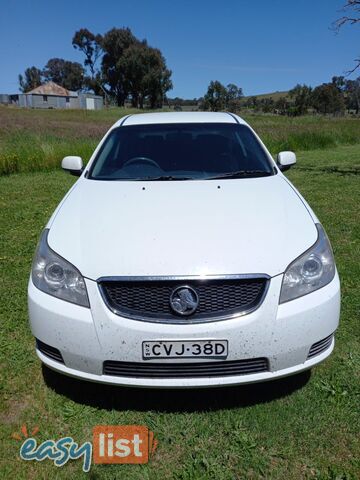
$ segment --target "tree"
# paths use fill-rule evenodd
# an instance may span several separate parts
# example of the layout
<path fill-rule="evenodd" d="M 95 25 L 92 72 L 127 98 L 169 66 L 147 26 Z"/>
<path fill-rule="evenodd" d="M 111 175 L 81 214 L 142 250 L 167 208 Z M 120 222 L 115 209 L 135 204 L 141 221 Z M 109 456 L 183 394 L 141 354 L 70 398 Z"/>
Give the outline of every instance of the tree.
<path fill-rule="evenodd" d="M 347 0 L 346 4 L 344 5 L 343 10 L 346 14 L 336 20 L 334 24 L 334 28 L 337 29 L 341 28 L 343 25 L 348 24 L 354 24 L 360 22 L 360 0 Z M 354 14 L 350 16 L 347 13 L 347 11 L 352 11 Z"/>
<path fill-rule="evenodd" d="M 29 91 L 41 85 L 42 83 L 42 74 L 41 70 L 34 66 L 27 68 L 24 73 L 24 76 L 20 74 L 18 77 L 19 78 L 20 90 L 24 93 Z"/>
<path fill-rule="evenodd" d="M 227 88 L 218 81 L 211 81 L 209 85 L 203 101 L 202 107 L 204 110 L 217 111 L 225 110 L 227 103 Z"/>
<path fill-rule="evenodd" d="M 145 100 L 148 100 L 151 108 L 154 108 L 162 106 L 166 92 L 172 88 L 171 71 L 167 68 L 165 59 L 159 50 L 149 46 L 145 40 L 140 41 L 134 36 L 129 28 L 118 29 L 114 28 L 106 33 L 102 39 L 101 43 L 104 54 L 102 60 L 102 75 L 109 92 L 116 100 L 117 105 L 122 106 L 130 94 L 133 107 L 143 108 Z"/>
<path fill-rule="evenodd" d="M 226 107 L 231 111 L 232 111 L 236 112 L 240 107 L 240 102 L 243 96 L 243 93 L 242 88 L 239 87 L 234 84 L 231 83 L 227 85 L 226 90 L 227 91 L 226 96 Z"/>
<path fill-rule="evenodd" d="M 334 30 L 338 33 L 343 26 L 347 24 L 353 25 L 360 22 L 360 0 L 347 0 L 347 1 L 343 8 L 344 15 L 335 21 L 333 25 Z M 355 58 L 355 67 L 346 73 L 350 74 L 353 73 L 356 69 L 360 67 L 360 58 Z"/>
<path fill-rule="evenodd" d="M 148 96 L 150 108 L 158 108 L 162 106 L 164 98 L 167 92 L 173 88 L 171 77 L 172 72 L 167 68 L 165 59 L 159 50 L 151 47 L 146 47 L 147 54 L 146 55 L 147 59 L 146 64 L 147 70 L 143 80 L 144 90 L 144 94 Z"/>
<path fill-rule="evenodd" d="M 295 115 L 302 115 L 307 113 L 308 109 L 311 105 L 312 97 L 312 89 L 310 86 L 297 84 L 293 89 L 289 91 L 289 95 L 294 101 L 294 105 L 295 109 L 292 110 Z"/>
<path fill-rule="evenodd" d="M 331 82 L 340 92 L 344 92 L 346 88 L 346 81 L 344 76 L 333 76 Z"/>
<path fill-rule="evenodd" d="M 275 107 L 275 103 L 273 98 L 271 97 L 267 97 L 265 98 L 261 98 L 259 101 L 259 106 L 261 110 L 265 113 L 270 113 L 274 111 Z"/>
<path fill-rule="evenodd" d="M 247 108 L 251 108 L 255 110 L 257 109 L 258 105 L 258 98 L 256 96 L 252 96 L 247 98 L 244 104 Z"/>
<path fill-rule="evenodd" d="M 76 91 L 82 89 L 84 82 L 84 69 L 81 64 L 77 62 L 73 62 L 69 61 L 59 58 L 53 58 L 48 61 L 43 70 L 42 74 L 44 78 L 48 81 L 52 81 L 59 85 L 69 90 Z"/>
<path fill-rule="evenodd" d="M 345 108 L 344 96 L 335 85 L 334 83 L 325 83 L 315 88 L 312 93 L 312 102 L 313 106 L 317 112 L 325 114 L 341 114 L 344 112 Z"/>
<path fill-rule="evenodd" d="M 289 102 L 288 102 L 286 97 L 282 96 L 276 100 L 276 101 L 274 105 L 275 111 L 277 113 L 281 115 L 285 115 L 289 114 L 289 106 L 290 108 Z"/>
<path fill-rule="evenodd" d="M 133 46 L 138 43 L 138 41 L 129 28 L 123 28 L 121 29 L 113 28 L 103 36 L 101 44 L 104 53 L 102 60 L 102 74 L 109 93 L 115 98 L 118 106 L 123 106 L 129 93 L 129 83 L 126 79 L 122 63 L 125 51 L 131 46 Z"/>
<path fill-rule="evenodd" d="M 84 83 L 86 87 L 94 91 L 95 94 L 103 93 L 101 74 L 97 67 L 97 63 L 102 54 L 102 46 L 101 48 L 102 36 L 98 34 L 96 36 L 86 28 L 83 28 L 75 32 L 72 42 L 73 47 L 81 51 L 85 56 L 84 64 L 90 73 L 84 79 Z"/>
<path fill-rule="evenodd" d="M 360 109 L 360 77 L 356 78 L 358 79 L 352 80 L 346 80 L 345 89 L 345 99 L 346 107 L 350 110 L 354 110 L 358 116 Z"/>
<path fill-rule="evenodd" d="M 171 75 L 171 71 L 167 69 L 165 59 L 159 50 L 148 46 L 146 41 L 138 42 L 126 49 L 119 64 L 124 74 L 125 82 L 125 89 L 131 96 L 132 106 L 138 108 L 143 108 L 145 99 L 148 99 L 151 109 L 162 106 L 164 97 L 167 91 L 172 88 Z"/>

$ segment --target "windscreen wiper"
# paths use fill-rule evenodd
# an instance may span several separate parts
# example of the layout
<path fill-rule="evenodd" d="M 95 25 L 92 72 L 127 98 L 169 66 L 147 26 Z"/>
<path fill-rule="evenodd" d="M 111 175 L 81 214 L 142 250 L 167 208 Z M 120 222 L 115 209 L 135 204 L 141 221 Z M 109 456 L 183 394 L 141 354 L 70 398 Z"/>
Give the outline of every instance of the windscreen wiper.
<path fill-rule="evenodd" d="M 182 176 L 162 175 L 163 176 L 153 177 L 146 177 L 140 179 L 143 181 L 168 181 L 187 180 L 193 180 L 193 177 Z"/>
<path fill-rule="evenodd" d="M 240 170 L 238 171 L 230 172 L 217 175 L 216 176 L 206 177 L 205 180 L 221 179 L 232 178 L 237 178 L 250 177 L 256 178 L 254 177 L 270 176 L 274 174 L 271 172 L 260 170 Z"/>

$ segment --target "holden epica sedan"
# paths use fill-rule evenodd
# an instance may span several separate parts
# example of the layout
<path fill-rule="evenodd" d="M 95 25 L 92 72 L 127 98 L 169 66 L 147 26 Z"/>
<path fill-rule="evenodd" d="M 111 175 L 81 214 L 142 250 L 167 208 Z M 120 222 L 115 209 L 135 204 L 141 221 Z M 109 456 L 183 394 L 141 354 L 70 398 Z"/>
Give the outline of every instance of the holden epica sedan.
<path fill-rule="evenodd" d="M 323 227 L 305 200 L 282 172 L 296 162 L 295 153 L 287 151 L 279 152 L 276 162 L 252 128 L 238 116 L 228 113 L 180 112 L 129 115 L 121 119 L 107 132 L 84 168 L 81 157 L 71 156 L 63 158 L 62 168 L 79 178 L 58 206 L 42 233 L 33 262 L 28 291 L 29 315 L 38 357 L 48 367 L 64 374 L 91 381 L 139 387 L 199 387 L 248 383 L 276 379 L 309 369 L 327 358 L 334 348 L 334 333 L 338 326 L 340 310 L 340 285 L 331 247 Z"/>

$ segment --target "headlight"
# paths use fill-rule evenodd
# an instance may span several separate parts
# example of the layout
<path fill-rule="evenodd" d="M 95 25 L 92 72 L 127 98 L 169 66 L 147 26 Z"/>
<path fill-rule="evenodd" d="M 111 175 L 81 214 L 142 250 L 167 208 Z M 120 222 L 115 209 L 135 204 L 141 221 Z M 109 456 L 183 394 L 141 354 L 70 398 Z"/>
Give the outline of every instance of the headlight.
<path fill-rule="evenodd" d="M 315 244 L 307 251 L 299 257 L 292 263 L 288 267 L 285 272 L 282 285 L 279 303 L 284 303 L 312 292 L 330 283 L 334 277 L 335 273 L 335 264 L 331 246 L 324 230 L 320 224 L 316 224 L 318 232 L 318 238 Z"/>
<path fill-rule="evenodd" d="M 41 236 L 33 262 L 32 269 L 32 281 L 37 288 L 46 293 L 66 301 L 86 307 L 90 307 L 85 283 L 81 273 L 71 264 L 51 250 L 47 243 L 47 239 L 49 230 L 45 229 Z"/>

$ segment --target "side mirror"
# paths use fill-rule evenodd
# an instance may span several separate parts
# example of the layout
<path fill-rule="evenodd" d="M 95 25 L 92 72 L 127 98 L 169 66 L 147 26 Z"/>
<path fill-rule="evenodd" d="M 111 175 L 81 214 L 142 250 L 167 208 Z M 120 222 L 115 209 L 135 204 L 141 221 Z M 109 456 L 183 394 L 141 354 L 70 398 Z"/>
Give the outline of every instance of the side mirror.
<path fill-rule="evenodd" d="M 70 174 L 75 176 L 79 176 L 82 174 L 83 170 L 83 162 L 81 157 L 77 156 L 67 156 L 63 158 L 62 163 L 61 165 L 64 170 L 69 172 Z"/>
<path fill-rule="evenodd" d="M 279 168 L 281 171 L 285 171 L 289 169 L 290 167 L 296 163 L 296 156 L 294 152 L 288 151 L 282 151 L 284 152 L 280 152 L 277 156 L 277 164 Z"/>

